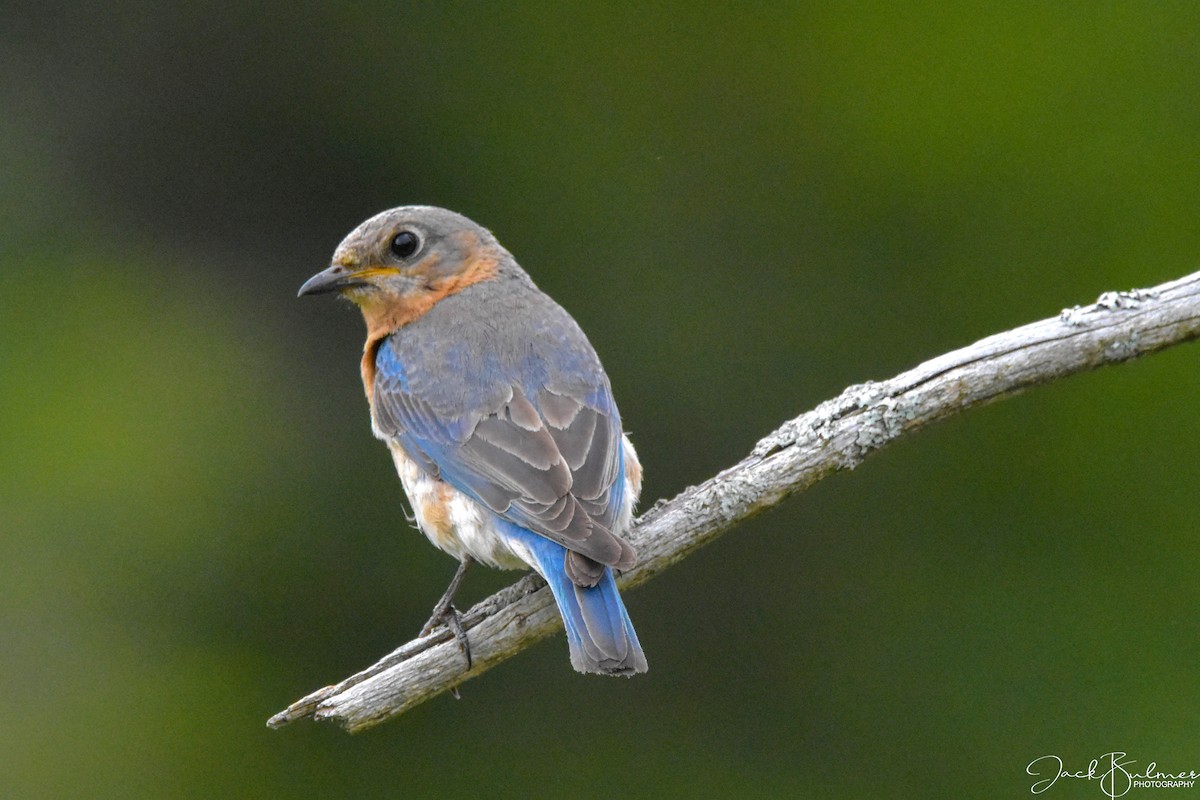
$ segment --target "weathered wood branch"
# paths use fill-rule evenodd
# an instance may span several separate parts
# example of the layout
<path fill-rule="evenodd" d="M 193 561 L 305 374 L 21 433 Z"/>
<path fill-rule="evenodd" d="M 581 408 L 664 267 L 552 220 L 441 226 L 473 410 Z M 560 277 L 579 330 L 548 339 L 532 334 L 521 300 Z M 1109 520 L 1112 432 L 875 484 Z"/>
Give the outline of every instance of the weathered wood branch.
<path fill-rule="evenodd" d="M 639 565 L 618 579 L 623 588 L 643 583 L 742 521 L 835 472 L 856 467 L 863 459 L 898 437 L 965 410 L 1079 372 L 1121 362 L 1200 337 L 1200 272 L 1150 289 L 1105 293 L 1092 305 L 1067 309 L 1057 316 L 995 335 L 928 361 L 889 380 L 856 385 L 784 425 L 760 441 L 745 459 L 709 480 L 655 506 L 639 518 L 629 538 L 639 554 Z M 336 721 L 352 733 L 376 725 L 483 672 L 563 627 L 550 593 L 536 576 L 528 576 L 474 606 L 462 619 L 470 639 L 474 665 L 470 671 L 450 632 L 443 628 L 403 646 L 365 670 L 304 697 L 270 719 L 267 725 L 277 728 L 304 717 Z"/>

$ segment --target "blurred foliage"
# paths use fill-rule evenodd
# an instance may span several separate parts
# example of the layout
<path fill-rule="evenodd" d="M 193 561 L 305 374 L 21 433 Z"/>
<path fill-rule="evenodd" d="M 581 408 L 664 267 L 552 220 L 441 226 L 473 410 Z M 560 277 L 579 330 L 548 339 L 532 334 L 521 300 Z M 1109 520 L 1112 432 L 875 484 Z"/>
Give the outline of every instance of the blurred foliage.
<path fill-rule="evenodd" d="M 0 5 L 0 626 L 0 677 L 9 694 L 0 736 L 0 796 L 18 798 L 480 796 L 1014 796 L 1029 791 L 1025 764 L 1050 752 L 1077 766 L 1115 748 L 1170 770 L 1200 769 L 1200 685 L 1197 364 L 1194 347 L 1070 380 L 961 417 L 891 449 L 738 530 L 626 599 L 653 667 L 644 679 L 611 682 L 574 675 L 558 639 L 370 734 L 352 738 L 313 724 L 270 733 L 265 718 L 308 690 L 345 676 L 414 634 L 454 566 L 409 529 L 386 451 L 372 439 L 356 370 L 361 324 L 345 303 L 294 300 L 295 291 L 360 219 L 392 205 L 425 201 L 458 209 L 493 229 L 541 285 L 578 317 L 604 359 L 647 469 L 646 504 L 726 467 L 772 427 L 844 388 L 1114 289 L 1153 284 L 1196 269 L 1200 234 L 1200 8 L 1193 3 L 612 5 L 545 4 L 123 4 Z M 472 600 L 513 578 L 480 570 L 465 590 Z"/>

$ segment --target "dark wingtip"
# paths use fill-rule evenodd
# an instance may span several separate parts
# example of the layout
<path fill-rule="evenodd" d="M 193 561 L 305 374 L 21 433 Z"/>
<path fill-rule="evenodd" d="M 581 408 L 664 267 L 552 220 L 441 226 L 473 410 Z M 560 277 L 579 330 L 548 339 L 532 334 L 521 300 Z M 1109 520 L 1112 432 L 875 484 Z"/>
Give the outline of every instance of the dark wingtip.
<path fill-rule="evenodd" d="M 596 586 L 604 575 L 605 565 L 574 551 L 567 551 L 565 558 L 565 570 L 572 583 L 579 587 L 588 588 Z"/>
<path fill-rule="evenodd" d="M 619 543 L 621 550 L 620 555 L 616 563 L 612 564 L 613 568 L 623 571 L 627 571 L 637 566 L 638 558 L 636 550 L 623 539 L 619 537 L 615 537 Z"/>

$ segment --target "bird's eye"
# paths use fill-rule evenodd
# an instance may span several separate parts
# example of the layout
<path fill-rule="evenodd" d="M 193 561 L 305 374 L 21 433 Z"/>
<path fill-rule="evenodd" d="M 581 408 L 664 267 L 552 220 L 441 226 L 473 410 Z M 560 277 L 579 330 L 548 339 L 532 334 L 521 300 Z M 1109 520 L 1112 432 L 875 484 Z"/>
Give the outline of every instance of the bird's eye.
<path fill-rule="evenodd" d="M 390 244 L 390 249 L 393 254 L 399 258 L 403 259 L 407 258 L 417 251 L 420 244 L 420 240 L 416 234 L 408 230 L 404 230 L 395 235 Z"/>

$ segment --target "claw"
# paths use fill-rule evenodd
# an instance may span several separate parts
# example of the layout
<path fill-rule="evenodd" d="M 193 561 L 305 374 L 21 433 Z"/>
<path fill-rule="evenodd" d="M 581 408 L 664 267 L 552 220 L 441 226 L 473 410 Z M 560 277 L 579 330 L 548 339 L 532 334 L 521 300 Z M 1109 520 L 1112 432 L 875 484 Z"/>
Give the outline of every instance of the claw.
<path fill-rule="evenodd" d="M 444 625 L 453 633 L 457 642 L 467 661 L 467 670 L 471 669 L 473 664 L 468 638 L 462 626 L 460 613 L 453 604 L 453 597 L 462 581 L 471 562 L 470 556 L 466 556 L 461 562 L 446 591 L 436 604 L 430 617 L 421 630 L 420 637 L 424 637 L 434 630 L 438 625 Z"/>

